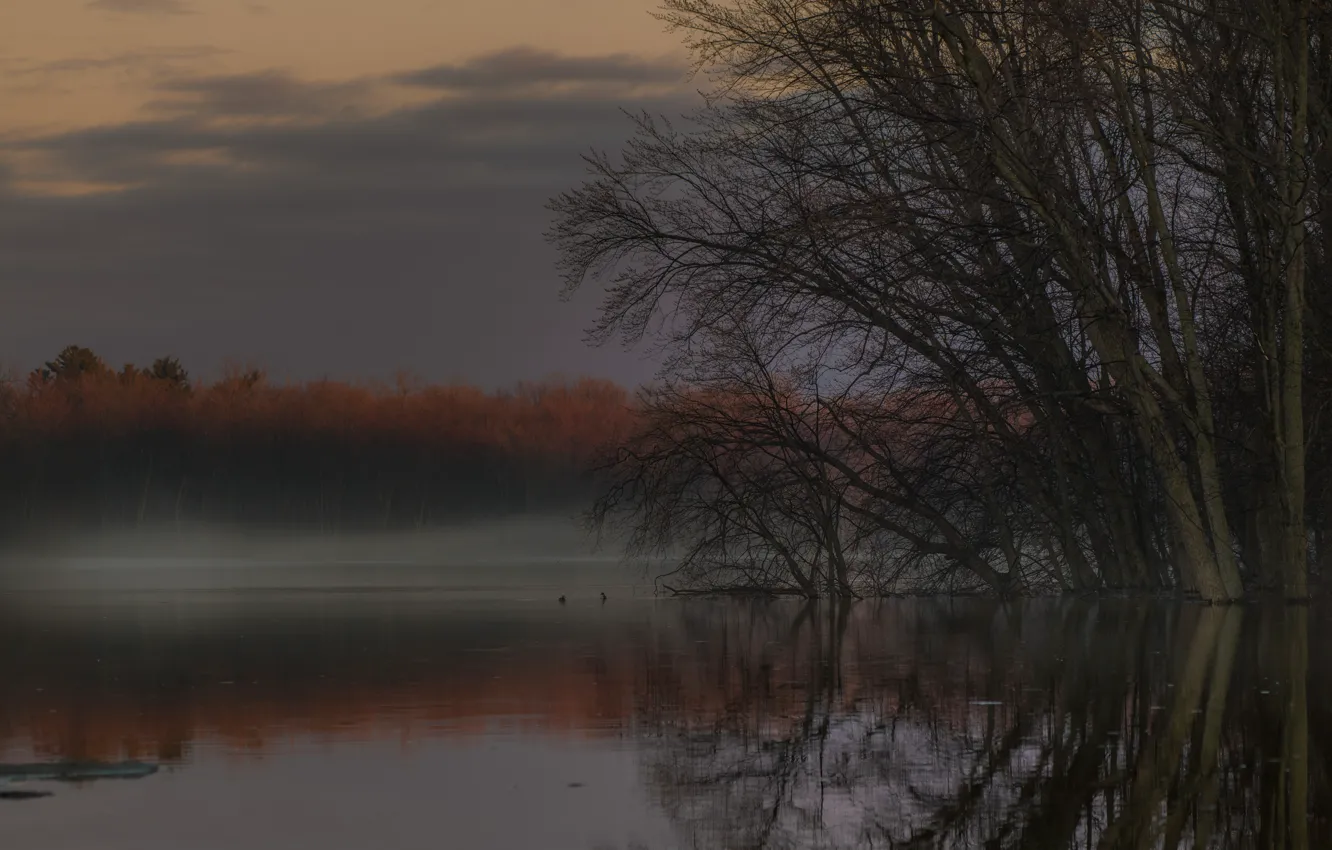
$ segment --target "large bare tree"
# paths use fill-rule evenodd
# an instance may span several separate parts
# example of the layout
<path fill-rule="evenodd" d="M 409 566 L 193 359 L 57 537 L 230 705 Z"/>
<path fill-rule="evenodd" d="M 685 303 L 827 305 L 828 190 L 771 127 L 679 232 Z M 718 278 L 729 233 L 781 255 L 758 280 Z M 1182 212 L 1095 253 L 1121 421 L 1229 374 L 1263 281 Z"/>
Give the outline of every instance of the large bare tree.
<path fill-rule="evenodd" d="M 1324 4 L 1303 0 L 1258 4 L 1228 0 L 668 0 L 663 17 L 682 32 L 713 83 L 709 106 L 678 126 L 645 116 L 620 159 L 592 156 L 590 181 L 552 202 L 568 287 L 600 275 L 609 278 L 599 337 L 656 335 L 680 365 L 741 331 L 784 342 L 821 365 L 817 405 L 861 464 L 814 452 L 849 482 L 853 511 L 921 552 L 948 551 L 955 568 L 1007 591 L 1040 577 L 1074 588 L 1178 586 L 1213 601 L 1236 599 L 1249 584 L 1279 586 L 1289 598 L 1307 595 L 1305 360 L 1309 268 L 1321 268 L 1321 176 L 1329 64 Z M 939 463 L 931 489 L 972 494 L 985 531 L 912 486 L 885 448 L 884 399 L 947 399 L 947 417 L 923 408 L 966 463 Z M 925 523 L 901 534 L 904 509 Z"/>

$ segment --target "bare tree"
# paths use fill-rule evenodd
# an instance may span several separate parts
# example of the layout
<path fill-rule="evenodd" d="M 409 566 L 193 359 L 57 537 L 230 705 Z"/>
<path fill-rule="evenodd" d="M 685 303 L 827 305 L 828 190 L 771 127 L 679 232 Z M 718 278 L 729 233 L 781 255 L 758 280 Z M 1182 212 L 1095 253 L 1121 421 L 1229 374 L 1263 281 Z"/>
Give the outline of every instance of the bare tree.
<path fill-rule="evenodd" d="M 852 507 L 925 555 L 942 539 L 955 566 L 995 587 L 1024 585 L 1031 575 L 1076 588 L 1178 586 L 1213 601 L 1240 597 L 1244 583 L 1279 584 L 1290 598 L 1306 596 L 1304 319 L 1321 125 L 1309 115 L 1325 59 L 1321 3 L 1291 0 L 1270 7 L 1216 0 L 734 0 L 667 0 L 665 14 L 716 81 L 711 102 L 682 128 L 644 116 L 620 163 L 594 155 L 590 182 L 552 202 L 567 285 L 610 278 L 597 338 L 656 336 L 669 350 L 691 353 L 744 328 L 816 353 L 838 387 L 828 409 L 844 439 L 872 462 L 863 470 L 826 459 L 865 498 Z M 964 463 L 939 463 L 931 488 L 975 495 L 981 523 L 958 523 L 895 467 L 878 424 L 886 388 L 949 401 L 937 434 Z M 1231 406 L 1219 421 L 1215 400 L 1244 375 L 1258 403 L 1239 429 Z M 1253 491 L 1256 527 L 1236 535 L 1236 498 Z M 906 534 L 893 514 L 929 512 L 929 534 Z M 983 530 L 996 544 L 967 539 Z"/>

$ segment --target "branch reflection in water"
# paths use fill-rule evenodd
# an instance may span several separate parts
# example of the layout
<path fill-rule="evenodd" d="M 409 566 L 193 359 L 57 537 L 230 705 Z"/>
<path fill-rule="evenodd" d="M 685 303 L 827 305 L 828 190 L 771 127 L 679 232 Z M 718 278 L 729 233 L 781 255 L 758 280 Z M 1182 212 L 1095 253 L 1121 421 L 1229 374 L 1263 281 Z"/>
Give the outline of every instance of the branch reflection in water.
<path fill-rule="evenodd" d="M 1332 787 L 1326 767 L 1332 696 L 1318 672 L 1332 663 L 1329 641 L 1311 632 L 1309 607 L 1216 607 L 1135 602 L 933 600 L 821 603 L 691 600 L 557 606 L 494 604 L 479 612 L 455 605 L 363 598 L 273 605 L 170 606 L 172 613 L 38 616 L 14 611 L 0 622 L 0 638 L 23 651 L 0 654 L 0 753 L 39 761 L 145 759 L 187 774 L 200 748 L 259 753 L 278 763 L 299 734 L 331 744 L 379 739 L 463 739 L 502 735 L 511 741 L 558 740 L 571 747 L 611 744 L 635 754 L 643 792 L 672 826 L 652 847 L 729 848 L 1311 848 L 1332 846 Z M 579 780 L 579 796 L 602 793 Z"/>
<path fill-rule="evenodd" d="M 981 604 L 938 608 L 914 621 L 909 646 L 882 644 L 885 636 L 901 637 L 898 605 L 809 607 L 790 623 L 760 615 L 727 629 L 714 662 L 700 652 L 698 680 L 732 684 L 722 711 L 698 713 L 668 666 L 653 664 L 645 691 L 646 718 L 657 739 L 647 775 L 664 808 L 697 847 L 1220 848 L 1332 847 L 1327 821 L 1310 813 L 1332 811 L 1321 742 L 1310 738 L 1308 609 L 1072 605 L 1001 607 Z M 784 680 L 773 675 L 784 660 Z"/>

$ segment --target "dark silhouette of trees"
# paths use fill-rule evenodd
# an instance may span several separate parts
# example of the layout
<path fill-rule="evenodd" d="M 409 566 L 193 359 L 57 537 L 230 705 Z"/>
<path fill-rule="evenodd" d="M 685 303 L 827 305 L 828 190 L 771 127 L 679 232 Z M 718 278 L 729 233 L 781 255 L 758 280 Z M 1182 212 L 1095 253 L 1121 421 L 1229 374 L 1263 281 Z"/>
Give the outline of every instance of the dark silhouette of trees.
<path fill-rule="evenodd" d="M 53 361 L 48 361 L 39 373 L 44 381 L 75 381 L 85 376 L 95 378 L 108 374 L 109 370 L 104 361 L 90 349 L 74 345 L 63 348 Z"/>
<path fill-rule="evenodd" d="M 1323 3 L 991 0 L 667 0 L 665 14 L 716 82 L 709 104 L 681 125 L 643 115 L 621 158 L 589 156 L 590 180 L 552 202 L 567 287 L 601 276 L 609 283 L 596 338 L 652 336 L 670 354 L 665 376 L 687 383 L 705 365 L 701 393 L 727 393 L 717 360 L 728 358 L 806 387 L 805 398 L 840 433 L 835 445 L 798 440 L 788 448 L 847 477 L 840 514 L 859 523 L 847 540 L 876 539 L 929 565 L 939 585 L 980 581 L 1002 594 L 1049 585 L 1077 589 L 1174 587 L 1216 601 L 1237 599 L 1248 586 L 1306 598 L 1312 534 L 1320 542 L 1325 515 L 1306 516 L 1306 503 L 1323 509 L 1322 437 L 1326 351 L 1325 259 L 1332 20 Z M 630 523 L 652 523 L 650 510 L 625 502 Z M 619 459 L 631 478 L 641 458 L 630 452 Z M 920 398 L 919 411 L 895 400 Z"/>
<path fill-rule="evenodd" d="M 147 376 L 154 380 L 163 382 L 179 390 L 188 391 L 190 385 L 188 372 L 175 357 L 163 357 L 155 360 L 147 371 Z"/>

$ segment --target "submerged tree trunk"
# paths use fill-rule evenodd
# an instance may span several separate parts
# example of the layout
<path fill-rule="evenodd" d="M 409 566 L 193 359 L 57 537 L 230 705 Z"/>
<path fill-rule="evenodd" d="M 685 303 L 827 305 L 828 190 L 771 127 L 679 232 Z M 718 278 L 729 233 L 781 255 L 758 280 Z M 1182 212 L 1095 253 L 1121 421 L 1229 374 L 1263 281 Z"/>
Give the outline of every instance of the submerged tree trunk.
<path fill-rule="evenodd" d="M 1275 769 L 1267 773 L 1269 781 L 1264 787 L 1267 846 L 1305 850 L 1309 849 L 1309 775 L 1310 767 L 1308 686 L 1309 664 L 1309 609 L 1303 605 L 1289 605 L 1269 612 L 1277 621 L 1268 650 L 1273 675 L 1280 677 L 1274 689 L 1279 701 L 1276 719 L 1280 727 L 1279 748 Z"/>
<path fill-rule="evenodd" d="M 1195 760 L 1215 757 L 1215 737 L 1219 732 L 1219 713 L 1223 710 L 1244 611 L 1236 607 L 1198 609 L 1186 652 L 1180 657 L 1166 721 L 1144 745 L 1134 769 L 1132 785 L 1117 818 L 1108 827 L 1099 844 L 1100 850 L 1132 850 L 1155 845 L 1153 838 L 1172 826 L 1157 820 L 1172 785 L 1178 781 L 1194 726 L 1203 714 L 1204 729 L 1201 749 L 1188 755 L 1200 771 L 1214 770 L 1214 763 Z"/>

